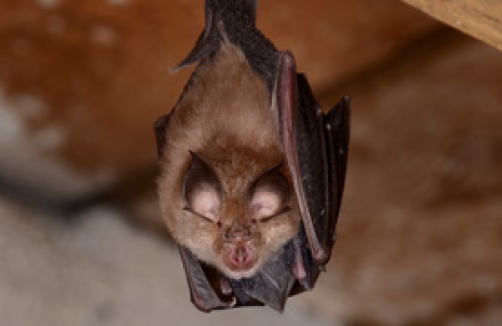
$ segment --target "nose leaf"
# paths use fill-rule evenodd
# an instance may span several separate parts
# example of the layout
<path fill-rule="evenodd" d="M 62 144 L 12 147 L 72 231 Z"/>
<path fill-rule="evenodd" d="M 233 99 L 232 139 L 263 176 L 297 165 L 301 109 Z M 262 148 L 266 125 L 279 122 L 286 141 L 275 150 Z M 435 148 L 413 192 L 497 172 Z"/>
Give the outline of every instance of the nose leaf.
<path fill-rule="evenodd" d="M 233 263 L 237 266 L 241 266 L 246 264 L 248 260 L 249 255 L 247 250 L 245 246 L 241 244 L 242 245 L 238 245 L 234 252 L 233 256 L 232 254 L 232 259 Z"/>
<path fill-rule="evenodd" d="M 228 241 L 237 241 L 235 242 L 241 241 L 250 240 L 252 234 L 251 230 L 249 226 L 244 226 L 239 223 L 234 223 L 224 234 L 224 239 Z"/>

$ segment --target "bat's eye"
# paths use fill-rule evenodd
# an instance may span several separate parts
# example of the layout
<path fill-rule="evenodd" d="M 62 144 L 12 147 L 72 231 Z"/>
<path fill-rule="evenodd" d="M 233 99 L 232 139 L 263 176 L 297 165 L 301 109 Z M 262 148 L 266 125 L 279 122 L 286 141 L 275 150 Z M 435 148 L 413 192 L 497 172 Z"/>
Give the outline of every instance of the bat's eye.
<path fill-rule="evenodd" d="M 194 153 L 191 153 L 192 157 L 192 162 L 184 177 L 183 188 L 183 197 L 186 209 L 194 213 L 214 222 L 218 221 L 221 204 L 221 184 L 216 174 L 210 166 L 200 157 Z"/>
<path fill-rule="evenodd" d="M 250 203 L 250 211 L 252 219 L 264 222 L 268 221 L 271 218 L 283 213 L 289 209 L 288 207 L 290 199 L 290 195 L 289 184 L 286 178 L 279 172 L 279 167 L 275 167 L 264 174 L 257 179 L 251 188 Z"/>
<path fill-rule="evenodd" d="M 220 209 L 220 202 L 218 194 L 212 189 L 208 186 L 204 185 L 199 190 L 192 194 L 189 203 L 189 205 L 192 211 L 208 219 L 213 221 L 217 221 Z"/>
<path fill-rule="evenodd" d="M 263 190 L 256 191 L 251 202 L 251 213 L 254 219 L 261 220 L 268 217 L 272 216 L 279 212 L 282 206 L 281 198 L 275 191 Z"/>

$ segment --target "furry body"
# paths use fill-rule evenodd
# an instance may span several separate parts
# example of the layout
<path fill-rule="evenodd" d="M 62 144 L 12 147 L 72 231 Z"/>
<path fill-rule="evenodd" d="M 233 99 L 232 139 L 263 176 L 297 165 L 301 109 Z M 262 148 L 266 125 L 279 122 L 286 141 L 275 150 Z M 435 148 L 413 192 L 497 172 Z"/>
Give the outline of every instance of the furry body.
<path fill-rule="evenodd" d="M 274 252 L 298 233 L 299 217 L 297 209 L 266 223 L 260 223 L 253 235 L 253 245 L 258 252 L 258 261 L 251 269 L 237 273 L 231 270 L 224 264 L 222 255 L 223 245 L 221 230 L 231 226 L 238 220 L 243 225 L 247 225 L 245 200 L 247 191 L 255 180 L 269 169 L 281 164 L 284 160 L 277 122 L 271 111 L 270 95 L 264 83 L 252 70 L 240 49 L 230 44 L 223 44 L 215 57 L 208 59 L 198 67 L 192 79 L 190 87 L 176 106 L 170 119 L 166 137 L 165 154 L 161 160 L 162 171 L 158 182 L 162 214 L 173 237 L 178 243 L 192 251 L 197 258 L 216 267 L 229 277 L 236 279 L 252 276 L 267 259 Z M 195 216 L 185 210 L 182 195 L 183 176 L 190 163 L 190 151 L 197 153 L 211 164 L 222 183 L 225 196 L 222 209 L 221 220 L 222 227 Z M 281 172 L 290 180 L 287 169 L 282 167 Z M 291 206 L 297 207 L 294 201 Z"/>

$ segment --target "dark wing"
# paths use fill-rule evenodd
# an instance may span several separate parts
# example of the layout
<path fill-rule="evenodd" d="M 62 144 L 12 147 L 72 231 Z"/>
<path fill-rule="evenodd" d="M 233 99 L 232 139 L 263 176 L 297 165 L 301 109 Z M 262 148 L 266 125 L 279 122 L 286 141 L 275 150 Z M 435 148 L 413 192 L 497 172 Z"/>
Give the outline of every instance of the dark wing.
<path fill-rule="evenodd" d="M 251 278 L 243 279 L 237 281 L 228 279 L 215 269 L 202 263 L 186 248 L 180 247 L 180 253 L 182 258 L 183 264 L 190 290 L 191 300 L 196 307 L 205 312 L 209 312 L 213 310 L 247 306 L 257 306 L 266 305 L 278 311 L 282 311 L 295 280 L 289 272 L 290 266 L 289 258 L 293 253 L 290 243 L 277 253 L 262 267 L 258 273 Z M 232 289 L 230 294 L 225 295 L 221 290 L 221 281 L 228 282 Z"/>
<path fill-rule="evenodd" d="M 177 66 L 171 69 L 171 72 L 175 72 L 185 67 L 213 56 L 219 49 L 222 40 L 229 41 L 240 48 L 245 55 L 254 72 L 257 73 L 266 84 L 271 93 L 276 72 L 276 68 L 278 51 L 274 46 L 255 26 L 256 14 L 257 0 L 205 0 L 205 28 L 197 40 L 195 45 L 186 58 Z"/>
<path fill-rule="evenodd" d="M 295 282 L 295 278 L 290 271 L 292 262 L 294 255 L 294 251 L 293 242 L 291 241 L 272 256 L 260 269 L 253 277 L 230 282 L 238 302 L 237 306 L 249 306 L 258 303 L 266 305 L 278 311 L 282 312 L 288 297 Z"/>
<path fill-rule="evenodd" d="M 235 302 L 230 297 L 228 302 L 224 302 L 216 292 L 214 285 L 211 284 L 208 277 L 201 264 L 190 251 L 183 247 L 179 247 L 187 280 L 190 290 L 191 300 L 194 305 L 202 311 L 207 312 L 217 309 L 222 309 L 231 307 L 235 305 Z M 216 275 L 213 281 L 217 280 Z"/>
<path fill-rule="evenodd" d="M 330 259 L 335 237 L 335 229 L 345 181 L 349 137 L 350 109 L 348 98 L 343 99 L 325 116 L 314 98 L 306 78 L 302 74 L 297 74 L 293 56 L 286 51 L 280 54 L 278 73 L 274 95 L 285 156 L 291 173 L 302 219 L 303 228 L 295 240 L 300 247 L 308 278 L 299 281 L 300 286 L 295 286 L 293 292 L 301 292 L 312 287 L 315 283 L 320 271 Z"/>
<path fill-rule="evenodd" d="M 332 232 L 330 236 L 334 242 L 336 239 L 336 224 L 341 206 L 345 183 L 348 157 L 348 149 L 350 138 L 350 100 L 346 95 L 334 106 L 326 116 L 325 123 L 326 133 L 326 137 L 328 141 L 328 162 L 329 174 L 331 178 L 330 183 L 330 190 L 331 208 L 330 206 L 331 216 L 329 228 Z"/>

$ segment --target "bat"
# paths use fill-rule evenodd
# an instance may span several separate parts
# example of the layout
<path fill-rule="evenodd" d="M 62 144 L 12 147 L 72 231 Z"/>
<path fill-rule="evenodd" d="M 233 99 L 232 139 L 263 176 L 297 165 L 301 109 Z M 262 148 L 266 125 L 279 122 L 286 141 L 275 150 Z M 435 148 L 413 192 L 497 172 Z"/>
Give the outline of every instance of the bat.
<path fill-rule="evenodd" d="M 159 159 L 160 171 L 157 183 L 161 213 L 171 235 L 178 244 L 193 304 L 202 311 L 264 305 L 282 311 L 289 296 L 312 289 L 329 260 L 336 237 L 336 225 L 340 209 L 346 174 L 350 128 L 350 101 L 345 96 L 325 115 L 315 99 L 305 75 L 297 73 L 293 55 L 288 51 L 279 51 L 255 26 L 257 0 L 205 0 L 205 27 L 191 52 L 173 71 L 198 63 L 179 99 L 170 113 L 159 118 L 154 125 Z"/>

